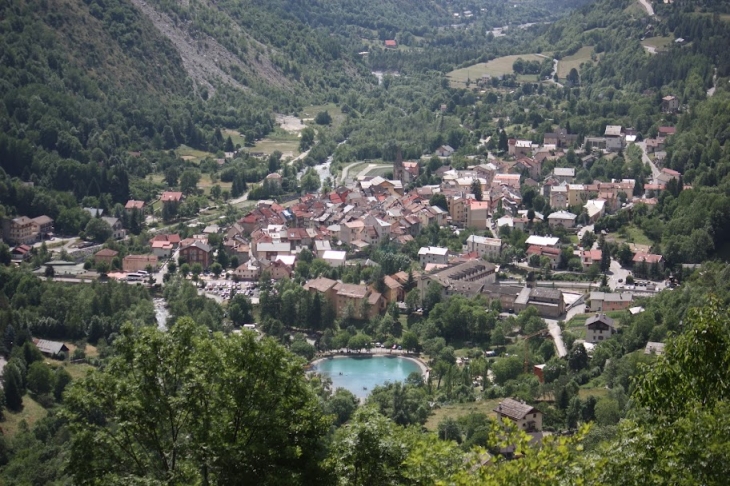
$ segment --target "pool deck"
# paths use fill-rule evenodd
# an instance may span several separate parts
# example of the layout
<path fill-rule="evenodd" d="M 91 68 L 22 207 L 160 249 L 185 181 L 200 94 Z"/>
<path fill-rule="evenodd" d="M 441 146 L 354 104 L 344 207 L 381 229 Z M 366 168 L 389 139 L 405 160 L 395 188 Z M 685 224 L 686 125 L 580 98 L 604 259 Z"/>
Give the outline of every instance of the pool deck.
<path fill-rule="evenodd" d="M 383 349 L 378 349 L 365 352 L 348 352 L 345 350 L 328 352 L 330 353 L 319 357 L 309 363 L 309 368 L 320 362 L 331 359 L 359 357 L 396 357 L 410 360 L 415 362 L 419 367 L 424 378 L 427 379 L 430 370 L 424 361 L 418 356 L 403 351 Z"/>

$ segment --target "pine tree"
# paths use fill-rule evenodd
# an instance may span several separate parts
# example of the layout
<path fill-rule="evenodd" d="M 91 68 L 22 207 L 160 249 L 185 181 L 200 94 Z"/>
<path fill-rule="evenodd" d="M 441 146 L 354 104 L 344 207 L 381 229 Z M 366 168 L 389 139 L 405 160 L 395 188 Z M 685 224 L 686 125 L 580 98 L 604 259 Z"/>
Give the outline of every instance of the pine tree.
<path fill-rule="evenodd" d="M 480 181 L 478 179 L 474 179 L 471 184 L 471 191 L 474 195 L 476 200 L 478 201 L 482 201 L 483 195 Z"/>
<path fill-rule="evenodd" d="M 16 364 L 17 363 L 8 363 L 4 369 L 3 378 L 3 387 L 5 395 L 6 405 L 9 410 L 16 411 L 20 411 L 22 408 L 23 395 L 22 378 L 21 372 Z"/>

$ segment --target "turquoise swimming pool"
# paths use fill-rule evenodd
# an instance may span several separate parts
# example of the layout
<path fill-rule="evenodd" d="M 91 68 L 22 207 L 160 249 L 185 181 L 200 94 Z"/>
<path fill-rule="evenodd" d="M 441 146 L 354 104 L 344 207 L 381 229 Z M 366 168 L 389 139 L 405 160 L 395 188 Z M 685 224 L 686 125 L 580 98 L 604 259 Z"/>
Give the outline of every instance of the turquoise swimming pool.
<path fill-rule="evenodd" d="M 347 389 L 360 398 L 365 398 L 374 387 L 389 382 L 404 381 L 413 371 L 421 374 L 422 370 L 417 361 L 407 358 L 391 356 L 360 356 L 354 357 L 347 356 L 322 359 L 313 364 L 313 371 L 323 374 L 331 378 L 334 387 Z"/>

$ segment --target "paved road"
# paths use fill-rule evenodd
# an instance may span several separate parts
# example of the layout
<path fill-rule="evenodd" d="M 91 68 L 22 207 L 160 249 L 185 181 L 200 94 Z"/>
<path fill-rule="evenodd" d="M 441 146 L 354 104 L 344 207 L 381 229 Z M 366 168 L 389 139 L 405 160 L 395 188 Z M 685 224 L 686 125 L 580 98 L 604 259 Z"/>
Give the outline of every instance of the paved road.
<path fill-rule="evenodd" d="M 580 229 L 578 233 L 577 234 L 578 240 L 581 241 L 583 237 L 586 232 L 591 232 L 595 233 L 594 229 L 594 225 L 587 225 Z"/>
<path fill-rule="evenodd" d="M 570 321 L 574 316 L 586 313 L 586 304 L 580 304 L 571 308 L 566 314 L 566 316 L 564 320 L 565 322 Z"/>
<path fill-rule="evenodd" d="M 646 149 L 646 142 L 642 141 L 635 144 L 642 150 L 642 158 L 643 162 L 651 167 L 652 173 L 652 183 L 656 183 L 658 179 L 660 172 L 659 168 L 656 165 L 648 156 Z"/>
<path fill-rule="evenodd" d="M 549 332 L 552 337 L 555 344 L 556 350 L 559 357 L 564 357 L 567 355 L 567 351 L 564 342 L 562 338 L 561 330 L 557 320 L 551 319 L 544 319 L 548 327 Z"/>
<path fill-rule="evenodd" d="M 157 272 L 153 274 L 156 284 L 163 285 L 163 277 L 166 272 L 169 261 L 173 261 L 177 263 L 177 261 L 179 254 L 179 250 L 176 250 L 172 255 L 170 259 L 164 262 L 160 268 Z"/>
<path fill-rule="evenodd" d="M 558 71 L 559 64 L 559 60 L 557 59 L 552 59 L 553 61 L 553 70 L 551 73 L 549 81 L 555 84 L 560 87 L 563 87 L 563 85 L 555 80 L 555 76 Z M 542 54 L 535 54 L 538 56 L 546 59 L 550 59 L 551 58 L 547 56 Z"/>
<path fill-rule="evenodd" d="M 345 184 L 347 179 L 350 168 L 354 166 L 358 165 L 362 162 L 355 162 L 343 167 L 342 173 L 340 178 L 340 182 L 341 184 Z"/>
<path fill-rule="evenodd" d="M 626 279 L 629 274 L 630 276 L 630 270 L 622 268 L 618 261 L 612 259 L 610 267 L 608 274 L 608 285 L 611 290 L 615 290 L 619 284 L 620 285 L 625 284 Z"/>

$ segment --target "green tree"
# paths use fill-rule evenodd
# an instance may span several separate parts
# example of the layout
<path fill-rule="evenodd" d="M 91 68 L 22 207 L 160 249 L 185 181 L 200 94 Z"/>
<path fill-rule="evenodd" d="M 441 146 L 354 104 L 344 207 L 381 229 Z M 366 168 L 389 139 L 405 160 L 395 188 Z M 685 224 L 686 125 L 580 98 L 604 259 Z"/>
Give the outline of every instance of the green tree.
<path fill-rule="evenodd" d="M 315 131 L 310 127 L 305 127 L 301 132 L 301 136 L 299 146 L 299 151 L 303 152 L 309 149 L 314 143 L 315 135 Z"/>
<path fill-rule="evenodd" d="M 595 406 L 595 417 L 599 424 L 604 426 L 617 424 L 621 417 L 621 415 L 618 403 L 615 399 L 609 398 L 603 398 L 597 402 Z"/>
<path fill-rule="evenodd" d="M 318 112 L 316 116 L 315 117 L 315 122 L 319 125 L 327 125 L 331 124 L 332 120 L 331 116 L 328 111 L 321 111 L 323 112 Z"/>
<path fill-rule="evenodd" d="M 318 191 L 321 185 L 320 177 L 315 169 L 309 168 L 302 177 L 300 182 L 302 189 L 306 192 L 314 192 Z"/>
<path fill-rule="evenodd" d="M 115 342 L 116 353 L 105 368 L 73 384 L 65 395 L 66 414 L 72 434 L 72 451 L 68 468 L 76 483 L 107 483 L 121 477 L 138 482 L 143 479 L 148 482 L 235 484 L 245 482 L 268 485 L 313 481 L 322 475 L 318 462 L 323 437 L 330 426 L 311 387 L 305 381 L 302 363 L 270 339 L 259 340 L 253 333 L 226 336 L 208 333 L 207 329 L 186 318 L 178 320 L 166 333 L 153 328 L 124 327 Z"/>
<path fill-rule="evenodd" d="M 71 375 L 63 368 L 59 368 L 55 373 L 53 394 L 56 402 L 62 402 L 63 398 L 63 394 L 70 383 L 71 383 L 72 379 Z"/>
<path fill-rule="evenodd" d="M 611 262 L 611 257 L 610 252 L 607 245 L 603 245 L 600 263 L 600 271 L 604 273 L 604 274 L 609 271 Z"/>
<path fill-rule="evenodd" d="M 170 167 L 165 170 L 165 181 L 168 187 L 173 187 L 177 186 L 178 182 L 179 174 L 178 170 L 174 167 Z"/>
<path fill-rule="evenodd" d="M 401 340 L 401 344 L 403 348 L 408 351 L 417 351 L 419 347 L 419 342 L 418 335 L 412 331 L 408 331 L 403 334 Z"/>
<path fill-rule="evenodd" d="M 437 283 L 432 282 L 428 284 L 423 301 L 423 306 L 425 313 L 429 313 L 440 301 L 441 303 L 442 296 L 441 294 L 442 290 L 441 285 Z"/>
<path fill-rule="evenodd" d="M 350 337 L 347 344 L 347 348 L 354 350 L 360 350 L 364 349 L 368 347 L 371 341 L 370 337 L 361 333 L 359 333 Z"/>
<path fill-rule="evenodd" d="M 228 308 L 229 316 L 235 325 L 239 326 L 243 324 L 253 322 L 253 314 L 252 316 L 253 307 L 249 298 L 242 294 L 236 294 L 230 302 Z"/>
<path fill-rule="evenodd" d="M 192 169 L 186 169 L 180 177 L 180 187 L 181 191 L 185 194 L 193 194 L 197 192 L 197 186 L 200 180 L 201 176 L 200 172 L 196 170 Z"/>
<path fill-rule="evenodd" d="M 54 375 L 49 366 L 40 361 L 38 361 L 31 364 L 28 370 L 27 379 L 26 377 L 28 389 L 36 395 L 41 395 L 50 393 L 54 387 Z"/>
<path fill-rule="evenodd" d="M 429 204 L 432 206 L 436 206 L 448 212 L 448 207 L 447 200 L 444 194 L 440 193 L 434 193 L 429 200 Z"/>
<path fill-rule="evenodd" d="M 471 184 L 471 193 L 475 195 L 474 196 L 477 201 L 482 201 L 483 195 L 480 181 L 478 179 L 474 179 Z"/>
<path fill-rule="evenodd" d="M 12 411 L 18 412 L 22 409 L 23 401 L 23 395 L 25 391 L 23 383 L 23 366 L 19 363 L 17 359 L 11 359 L 4 368 L 2 377 L 4 394 L 7 408 Z"/>
<path fill-rule="evenodd" d="M 497 384 L 502 385 L 509 380 L 517 378 L 523 372 L 523 362 L 518 356 L 510 356 L 496 361 L 492 366 L 492 371 L 494 375 L 494 379 Z"/>
<path fill-rule="evenodd" d="M 220 263 L 216 262 L 211 265 L 210 270 L 217 279 L 221 274 L 223 270 L 223 268 Z"/>
<path fill-rule="evenodd" d="M 314 358 L 316 351 L 315 347 L 306 341 L 303 336 L 295 337 L 290 346 L 290 350 L 295 354 L 304 358 L 309 361 L 310 361 Z"/>
<path fill-rule="evenodd" d="M 358 408 L 359 402 L 358 398 L 348 390 L 344 388 L 337 388 L 334 392 L 325 402 L 325 411 L 329 414 L 334 416 L 334 425 L 339 426 L 347 422 Z"/>
<path fill-rule="evenodd" d="M 104 220 L 100 218 L 91 218 L 86 226 L 84 231 L 87 237 L 98 243 L 102 243 L 111 238 L 113 232 L 111 226 Z"/>

